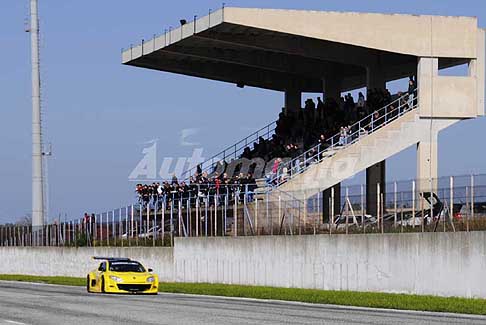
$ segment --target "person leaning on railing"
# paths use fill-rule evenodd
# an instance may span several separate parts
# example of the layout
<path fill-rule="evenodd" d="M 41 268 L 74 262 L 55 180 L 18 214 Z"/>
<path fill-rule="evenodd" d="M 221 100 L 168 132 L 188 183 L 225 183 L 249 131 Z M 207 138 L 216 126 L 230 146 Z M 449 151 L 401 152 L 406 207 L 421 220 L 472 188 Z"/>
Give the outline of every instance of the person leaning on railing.
<path fill-rule="evenodd" d="M 409 77 L 408 94 L 408 108 L 411 109 L 414 107 L 415 97 L 416 84 L 415 80 L 413 76 L 411 76 Z"/>

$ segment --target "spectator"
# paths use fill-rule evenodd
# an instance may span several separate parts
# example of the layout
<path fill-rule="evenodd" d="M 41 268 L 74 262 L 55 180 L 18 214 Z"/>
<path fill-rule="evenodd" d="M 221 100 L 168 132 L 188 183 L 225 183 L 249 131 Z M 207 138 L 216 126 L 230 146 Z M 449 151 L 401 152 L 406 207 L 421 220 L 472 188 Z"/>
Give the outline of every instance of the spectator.
<path fill-rule="evenodd" d="M 365 99 L 363 93 L 361 92 L 359 92 L 357 106 L 357 119 L 360 120 L 361 120 L 366 117 L 365 103 Z"/>
<path fill-rule="evenodd" d="M 281 163 L 281 158 L 276 158 L 278 159 L 275 159 L 272 169 L 272 175 L 275 177 L 273 178 L 277 178 L 278 173 L 279 169 L 280 161 Z"/>
<path fill-rule="evenodd" d="M 408 93 L 408 109 L 410 109 L 414 107 L 414 95 L 416 87 L 416 83 L 413 76 L 410 76 L 409 80 Z"/>

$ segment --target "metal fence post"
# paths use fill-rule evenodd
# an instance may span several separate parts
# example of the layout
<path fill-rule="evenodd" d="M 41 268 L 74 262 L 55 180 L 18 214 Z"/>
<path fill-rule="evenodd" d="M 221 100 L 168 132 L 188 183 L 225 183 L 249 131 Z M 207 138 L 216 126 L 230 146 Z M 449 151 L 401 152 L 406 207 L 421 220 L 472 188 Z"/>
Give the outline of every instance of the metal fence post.
<path fill-rule="evenodd" d="M 157 226 L 157 212 L 159 204 L 158 199 L 158 195 L 156 201 L 156 202 L 154 210 L 154 220 L 152 230 L 153 228 L 153 235 L 154 241 L 157 240 L 157 235 L 158 231 Z"/>
<path fill-rule="evenodd" d="M 466 201 L 466 232 L 469 232 L 469 218 L 470 210 L 471 208 L 469 204 L 470 204 L 470 199 L 469 188 L 467 185 L 465 189 Z"/>
<path fill-rule="evenodd" d="M 425 230 L 425 222 L 424 205 L 424 199 L 422 198 L 418 198 L 420 199 L 420 203 L 421 219 L 421 231 L 424 232 Z M 420 197 L 420 194 L 419 195 Z"/>
<path fill-rule="evenodd" d="M 115 246 L 117 245 L 116 240 L 117 236 L 116 236 L 115 219 L 115 210 L 113 210 L 112 213 L 112 234 L 114 245 Z"/>
<path fill-rule="evenodd" d="M 142 232 L 143 228 L 143 205 L 139 204 L 139 219 L 138 226 L 136 223 L 136 233 L 137 239 L 138 241 L 139 234 Z"/>
<path fill-rule="evenodd" d="M 255 195 L 254 205 L 255 203 L 255 216 L 254 220 L 255 228 L 255 235 L 259 236 L 257 235 L 259 234 L 258 231 L 258 199 Z"/>
<path fill-rule="evenodd" d="M 348 226 L 349 208 L 349 204 L 348 206 L 349 198 L 349 189 L 350 188 L 346 187 L 345 196 L 345 208 L 346 206 L 345 213 L 345 230 L 346 236 L 348 233 Z"/>
<path fill-rule="evenodd" d="M 103 239 L 103 232 L 104 234 L 103 227 L 103 213 L 100 213 L 100 240 L 102 243 Z"/>
<path fill-rule="evenodd" d="M 382 234 L 383 232 L 383 218 L 381 218 L 381 203 L 380 188 L 380 184 L 379 181 L 376 185 L 376 189 L 377 197 L 376 196 L 377 201 L 376 208 L 377 214 L 378 224 L 380 227 Z"/>
<path fill-rule="evenodd" d="M 178 235 L 179 237 L 183 237 L 182 228 L 182 200 L 183 199 L 179 198 L 178 203 Z"/>
<path fill-rule="evenodd" d="M 433 203 L 433 192 L 436 190 L 437 190 L 437 195 L 439 195 L 438 189 L 435 189 L 433 187 L 433 183 L 434 183 L 432 178 L 429 179 L 430 194 L 431 198 L 430 198 L 432 203 Z M 430 217 L 430 222 L 433 224 L 435 220 L 434 221 L 433 205 L 434 204 L 430 204 L 430 211 L 429 209 Z M 437 183 L 438 185 L 438 181 L 437 179 Z M 441 215 L 437 216 L 440 217 L 440 216 Z"/>
<path fill-rule="evenodd" d="M 361 183 L 360 190 L 360 197 L 361 213 L 362 225 L 363 229 L 363 233 L 366 233 L 365 217 L 364 214 L 365 214 L 364 209 L 364 187 Z"/>
<path fill-rule="evenodd" d="M 450 212 L 449 216 L 451 224 L 453 225 L 454 219 L 454 213 L 453 209 L 454 203 L 454 193 L 453 189 L 454 185 L 454 179 L 452 175 L 450 178 Z"/>
<path fill-rule="evenodd" d="M 475 200 L 474 196 L 475 190 L 474 188 L 475 184 L 474 179 L 474 175 L 471 175 L 470 179 L 471 185 L 470 184 L 471 190 L 471 200 L 470 198 L 471 204 L 471 218 L 474 222 L 475 213 L 474 204 L 475 204 Z"/>
<path fill-rule="evenodd" d="M 218 208 L 218 203 L 217 196 L 215 193 L 214 198 L 214 236 L 217 236 L 217 222 L 218 212 L 217 214 Z"/>
<path fill-rule="evenodd" d="M 281 215 L 281 197 L 279 194 L 278 199 L 278 219 L 277 219 L 279 222 L 280 224 L 280 218 L 284 218 Z M 273 231 L 272 234 L 273 236 Z"/>
<path fill-rule="evenodd" d="M 224 208 L 224 215 L 223 236 L 227 235 L 226 234 L 227 228 L 227 219 L 228 201 L 228 194 L 225 195 Z"/>
<path fill-rule="evenodd" d="M 307 203 L 306 192 L 304 191 L 303 209 L 303 221 L 304 235 L 306 231 L 307 219 Z"/>
<path fill-rule="evenodd" d="M 397 183 L 395 180 L 394 185 L 394 228 L 396 227 L 397 223 L 397 191 Z"/>
<path fill-rule="evenodd" d="M 331 214 L 330 218 L 331 222 L 329 226 L 330 234 L 332 234 L 332 227 L 334 227 L 335 219 L 334 221 L 334 217 L 335 211 L 334 210 L 335 194 L 334 187 L 335 186 L 331 187 L 331 202 L 330 206 L 331 210 Z"/>
<path fill-rule="evenodd" d="M 238 201 L 239 193 L 237 192 L 235 192 L 234 203 L 234 236 L 237 237 L 238 235 Z"/>
<path fill-rule="evenodd" d="M 106 234 L 107 246 L 110 246 L 110 226 L 109 213 L 107 210 L 106 215 Z"/>
<path fill-rule="evenodd" d="M 209 204 L 208 193 L 205 198 L 205 208 L 204 225 L 204 234 L 206 238 L 208 235 L 208 202 Z"/>
<path fill-rule="evenodd" d="M 125 232 L 125 228 L 127 228 L 127 237 L 128 235 L 128 227 L 126 227 L 128 218 L 128 207 L 124 207 L 125 211 L 125 219 L 124 221 L 122 215 L 122 211 L 120 208 L 120 240 L 122 247 L 124 246 L 123 243 L 123 235 Z"/>
<path fill-rule="evenodd" d="M 316 223 L 319 224 L 320 224 L 321 217 L 321 204 L 320 206 L 321 200 L 321 193 L 322 192 L 318 191 L 317 196 L 317 216 L 316 221 L 314 224 L 316 225 Z M 324 207 L 323 208 L 324 210 Z"/>
<path fill-rule="evenodd" d="M 382 193 L 380 193 L 380 213 L 382 222 L 381 223 L 381 229 L 382 235 L 384 232 L 384 203 L 385 205 L 384 198 L 384 194 Z"/>
<path fill-rule="evenodd" d="M 171 246 L 172 246 L 174 242 L 174 238 L 173 233 L 174 233 L 173 214 L 174 200 L 174 196 L 172 196 L 172 200 L 170 203 L 170 234 Z"/>
<path fill-rule="evenodd" d="M 270 233 L 269 230 L 271 228 L 270 225 L 269 208 L 269 200 L 268 189 L 265 194 L 266 200 L 266 216 L 267 230 L 267 236 Z"/>
<path fill-rule="evenodd" d="M 164 241 L 165 239 L 165 221 L 166 203 L 166 198 L 164 194 L 164 198 L 162 204 L 162 212 L 161 219 L 162 237 L 162 244 L 164 247 L 165 243 Z"/>
<path fill-rule="evenodd" d="M 154 234 L 152 236 L 152 246 L 155 247 L 156 239 L 156 235 L 157 231 L 156 229 L 156 225 L 155 218 L 152 222 L 152 227 Z"/>
<path fill-rule="evenodd" d="M 192 231 L 191 227 L 191 223 L 190 221 L 191 217 L 190 202 L 190 194 L 187 200 L 186 198 L 186 210 L 187 208 L 186 215 L 186 236 L 189 237 L 191 236 L 191 231 Z"/>
<path fill-rule="evenodd" d="M 134 206 L 132 203 L 131 208 L 131 219 L 130 224 L 131 222 L 130 228 L 130 232 L 128 237 L 131 238 L 133 237 L 134 223 Z M 129 246 L 130 244 L 130 239 L 129 241 Z"/>
<path fill-rule="evenodd" d="M 414 179 L 412 182 L 412 224 L 413 222 L 412 227 L 415 228 L 416 220 L 415 216 L 416 198 L 416 183 Z"/>
<path fill-rule="evenodd" d="M 146 217 L 145 234 L 145 244 L 147 244 L 147 240 L 149 235 L 150 225 L 150 202 L 147 203 L 146 213 Z M 142 228 L 143 230 L 143 227 Z"/>
<path fill-rule="evenodd" d="M 404 206 L 403 201 L 403 192 L 400 192 L 400 221 L 401 219 L 400 226 L 401 227 L 400 230 L 402 234 L 403 232 L 403 210 Z"/>

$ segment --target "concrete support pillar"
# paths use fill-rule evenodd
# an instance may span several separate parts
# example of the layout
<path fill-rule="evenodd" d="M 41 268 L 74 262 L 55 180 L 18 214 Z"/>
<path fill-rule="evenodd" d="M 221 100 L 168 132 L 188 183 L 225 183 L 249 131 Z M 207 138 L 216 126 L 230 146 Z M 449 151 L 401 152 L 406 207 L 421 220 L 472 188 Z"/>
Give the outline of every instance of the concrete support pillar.
<path fill-rule="evenodd" d="M 386 82 L 385 75 L 380 66 L 376 65 L 371 67 L 367 67 L 367 89 L 386 89 Z"/>
<path fill-rule="evenodd" d="M 322 202 L 323 210 L 322 209 L 323 216 L 323 222 L 325 223 L 329 222 L 331 214 L 331 188 L 330 188 L 322 192 L 323 204 Z M 335 184 L 332 188 L 334 188 L 334 215 L 336 215 L 340 213 L 341 207 L 341 183 Z"/>
<path fill-rule="evenodd" d="M 378 211 L 377 208 L 377 184 L 380 183 L 380 194 L 383 194 L 383 199 L 385 199 L 386 170 L 386 169 L 386 161 L 384 160 L 366 169 L 366 213 L 376 216 Z M 386 81 L 384 73 L 379 64 L 367 68 L 367 89 L 386 89 Z"/>
<path fill-rule="evenodd" d="M 285 108 L 287 112 L 294 112 L 299 111 L 302 107 L 302 92 L 298 90 L 286 90 L 285 93 Z"/>
<path fill-rule="evenodd" d="M 485 102 L 486 90 L 484 86 L 486 77 L 486 29 L 478 29 L 478 35 L 477 58 L 470 61 L 469 66 L 469 75 L 477 80 L 477 116 L 484 116 L 486 112 Z"/>
<path fill-rule="evenodd" d="M 418 63 L 417 79 L 418 87 L 418 97 L 420 101 L 419 107 L 420 117 L 425 117 L 429 118 L 434 116 L 434 112 L 433 108 L 434 104 L 434 97 L 438 95 L 434 95 L 434 80 L 436 80 L 438 75 L 438 58 L 428 58 L 419 58 Z"/>
<path fill-rule="evenodd" d="M 423 192 L 427 192 L 431 190 L 431 188 L 434 192 L 437 188 L 438 166 L 438 133 L 433 131 L 431 135 L 431 139 L 428 139 L 417 144 L 417 185 L 418 191 Z"/>
<path fill-rule="evenodd" d="M 380 183 L 380 195 L 383 194 L 383 202 L 387 201 L 386 200 L 385 194 L 386 177 L 385 179 L 386 171 L 386 167 L 385 160 L 370 167 L 366 171 L 366 213 L 375 216 L 377 216 L 378 209 L 377 204 L 377 200 L 378 196 L 377 191 L 377 184 Z"/>
<path fill-rule="evenodd" d="M 434 82 L 438 77 L 438 58 L 423 57 L 418 60 L 418 70 L 417 74 L 419 106 L 420 118 L 427 118 L 430 123 L 430 128 L 427 135 L 417 146 L 417 192 L 422 192 L 436 189 L 437 170 L 438 140 L 438 132 L 435 127 L 436 119 L 435 121 L 434 107 L 436 103 L 437 94 L 434 94 Z"/>
<path fill-rule="evenodd" d="M 323 83 L 324 99 L 328 99 L 330 98 L 334 99 L 339 102 L 340 96 L 341 98 L 342 84 L 342 79 L 336 76 L 332 77 L 330 77 L 326 79 L 323 79 Z"/>

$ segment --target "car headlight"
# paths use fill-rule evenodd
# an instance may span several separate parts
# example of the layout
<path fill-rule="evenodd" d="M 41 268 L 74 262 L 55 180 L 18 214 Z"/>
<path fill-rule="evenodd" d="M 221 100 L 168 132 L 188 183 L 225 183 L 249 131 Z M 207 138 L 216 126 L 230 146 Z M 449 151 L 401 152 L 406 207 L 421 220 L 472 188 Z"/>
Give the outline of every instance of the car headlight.
<path fill-rule="evenodd" d="M 146 281 L 150 283 L 155 282 L 155 277 L 151 276 L 149 277 L 148 277 Z"/>
<path fill-rule="evenodd" d="M 119 277 L 115 276 L 110 276 L 110 279 L 118 283 L 123 282 L 123 279 Z"/>

